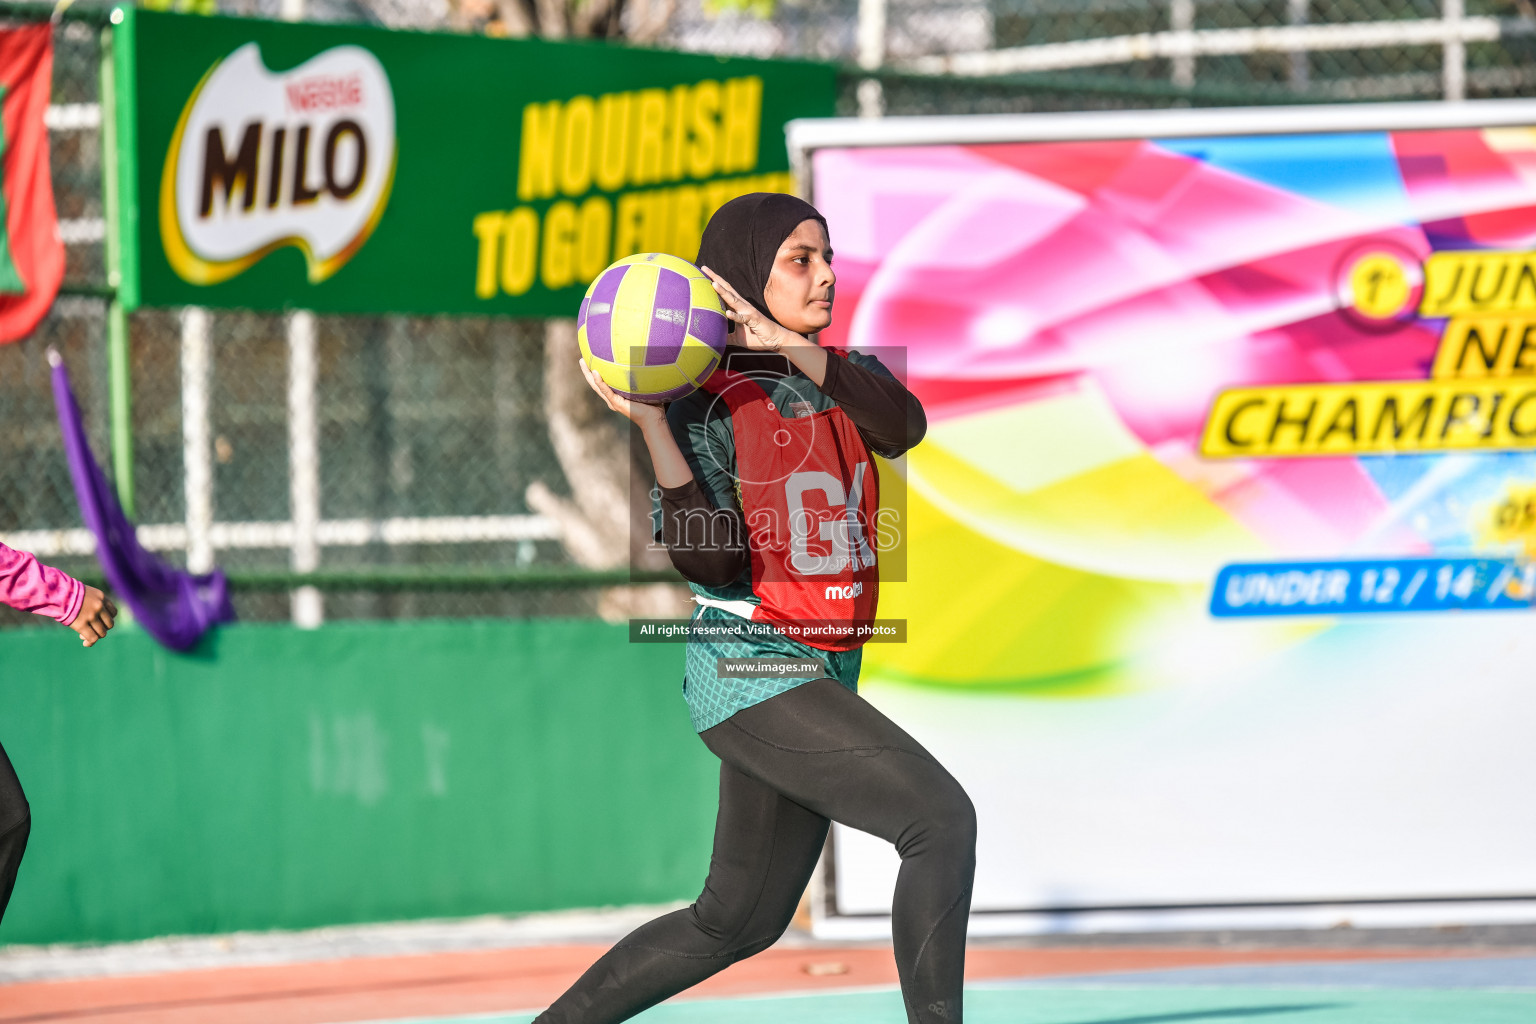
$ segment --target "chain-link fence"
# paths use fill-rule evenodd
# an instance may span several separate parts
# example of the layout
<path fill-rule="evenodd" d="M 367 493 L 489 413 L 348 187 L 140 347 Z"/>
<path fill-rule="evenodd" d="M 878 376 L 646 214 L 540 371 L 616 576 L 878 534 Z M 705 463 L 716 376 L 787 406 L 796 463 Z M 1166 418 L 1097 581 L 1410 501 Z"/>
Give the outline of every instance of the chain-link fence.
<path fill-rule="evenodd" d="M 1481 98 L 1529 95 L 1536 89 L 1536 4 L 1529 0 L 864 0 L 740 0 L 680 0 L 662 44 L 715 52 L 816 57 L 872 67 L 885 85 L 884 113 L 929 114 L 1208 104 Z M 860 52 L 860 8 L 878 7 L 885 29 L 874 49 Z M 860 110 L 852 75 L 843 103 L 847 114 Z"/>
<path fill-rule="evenodd" d="M 623 578 L 622 565 L 578 566 L 562 541 L 561 507 L 579 511 L 568 466 L 550 437 L 545 323 L 483 318 L 320 317 L 145 309 L 129 324 L 133 509 L 146 545 L 199 570 L 215 562 L 233 575 L 237 611 L 246 619 L 572 614 L 684 607 L 677 587 L 628 604 L 600 586 Z M 839 106 L 843 113 L 964 113 L 1252 103 L 1530 95 L 1536 88 L 1536 7 L 1528 0 L 624 0 L 607 28 L 657 46 L 705 52 L 819 58 L 844 65 Z M 0 535 L 73 573 L 93 578 L 92 544 L 75 504 L 49 391 L 46 349 L 57 347 L 72 373 L 98 460 L 109 466 L 107 308 L 97 93 L 101 5 L 55 27 L 55 90 L 48 117 L 57 208 L 68 253 L 67 288 L 32 339 L 0 347 Z M 348 21 L 505 34 L 533 3 L 498 0 L 219 0 L 222 13 Z M 40 619 L 0 610 L 0 626 L 41 625 Z M 211 0 L 170 0 L 157 6 L 209 12 Z M 313 419 L 308 450 L 294 416 Z"/>

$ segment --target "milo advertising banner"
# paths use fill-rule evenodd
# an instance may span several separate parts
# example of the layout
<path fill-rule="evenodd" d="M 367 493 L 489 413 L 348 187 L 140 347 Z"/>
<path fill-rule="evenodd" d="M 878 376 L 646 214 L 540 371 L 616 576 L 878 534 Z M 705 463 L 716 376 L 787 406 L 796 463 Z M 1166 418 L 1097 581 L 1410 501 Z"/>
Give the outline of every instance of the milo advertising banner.
<path fill-rule="evenodd" d="M 646 250 L 694 258 L 703 224 L 718 205 L 747 191 L 792 189 L 782 127 L 789 118 L 830 114 L 835 94 L 831 66 L 665 53 L 598 43 L 557 43 L 185 16 L 126 8 L 113 34 L 118 133 L 127 158 L 119 162 L 122 297 L 127 305 L 182 305 L 357 312 L 572 315 L 587 284 L 614 259 Z"/>

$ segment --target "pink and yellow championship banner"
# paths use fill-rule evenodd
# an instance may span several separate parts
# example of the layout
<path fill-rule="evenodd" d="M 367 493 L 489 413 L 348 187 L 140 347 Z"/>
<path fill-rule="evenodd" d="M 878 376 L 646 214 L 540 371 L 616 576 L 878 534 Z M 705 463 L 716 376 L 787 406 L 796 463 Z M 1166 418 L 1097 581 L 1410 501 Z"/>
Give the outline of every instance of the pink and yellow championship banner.
<path fill-rule="evenodd" d="M 908 380 L 929 413 L 929 435 L 893 472 L 907 477 L 906 582 L 883 589 L 880 615 L 908 619 L 908 642 L 867 648 L 863 690 L 950 765 L 975 798 L 981 822 L 976 925 L 1000 929 L 1536 919 L 1536 818 L 1526 784 L 1535 774 L 1536 618 L 1536 226 L 1536 103 L 1489 103 L 796 123 L 790 139 L 809 159 L 813 200 L 829 219 L 839 278 L 831 345 L 905 349 Z M 896 857 L 870 837 L 839 827 L 827 927 L 888 913 Z"/>

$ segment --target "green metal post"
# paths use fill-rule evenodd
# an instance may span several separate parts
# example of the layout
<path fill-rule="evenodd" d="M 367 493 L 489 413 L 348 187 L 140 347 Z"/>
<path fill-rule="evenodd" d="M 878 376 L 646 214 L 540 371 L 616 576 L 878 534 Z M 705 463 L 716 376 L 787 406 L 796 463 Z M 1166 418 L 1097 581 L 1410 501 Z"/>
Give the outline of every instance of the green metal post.
<path fill-rule="evenodd" d="M 120 503 L 129 518 L 136 518 L 131 407 L 131 375 L 129 360 L 127 312 L 120 299 L 113 298 L 109 304 L 107 320 L 111 454 L 115 486 Z"/>
<path fill-rule="evenodd" d="M 126 109 L 119 100 L 131 96 L 131 82 L 123 79 L 132 72 L 130 13 L 118 8 L 111 13 L 108 26 L 102 29 L 100 53 L 101 156 L 104 216 L 106 227 L 106 267 L 109 286 L 114 290 L 107 317 L 111 455 L 115 485 L 120 503 L 129 517 L 135 517 L 134 461 L 131 374 L 127 310 L 137 301 L 137 281 L 130 252 L 136 247 L 136 224 L 126 224 L 124 215 L 136 209 L 136 175 L 131 103 Z"/>

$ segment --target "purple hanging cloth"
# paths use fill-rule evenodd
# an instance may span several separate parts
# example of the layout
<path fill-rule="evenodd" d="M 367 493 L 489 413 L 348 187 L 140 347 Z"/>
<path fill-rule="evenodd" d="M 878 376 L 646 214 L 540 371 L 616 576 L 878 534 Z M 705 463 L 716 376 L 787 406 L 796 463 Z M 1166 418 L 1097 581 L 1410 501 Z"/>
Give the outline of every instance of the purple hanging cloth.
<path fill-rule="evenodd" d="M 173 566 L 141 547 L 134 529 L 88 446 L 80 411 L 72 392 L 67 370 L 58 354 L 50 349 L 53 392 L 74 487 L 84 521 L 96 536 L 96 555 L 114 595 L 124 602 L 147 632 L 164 646 L 181 652 L 192 647 L 213 624 L 235 619 L 225 575 L 219 569 L 207 575 L 194 575 Z"/>

